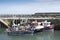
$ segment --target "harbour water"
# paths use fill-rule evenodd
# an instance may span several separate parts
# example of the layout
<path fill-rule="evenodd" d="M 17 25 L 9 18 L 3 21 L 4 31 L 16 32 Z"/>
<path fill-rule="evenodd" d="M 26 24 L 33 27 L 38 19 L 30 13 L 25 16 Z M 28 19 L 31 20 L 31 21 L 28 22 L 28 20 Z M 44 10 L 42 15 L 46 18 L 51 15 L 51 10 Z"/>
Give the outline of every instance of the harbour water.
<path fill-rule="evenodd" d="M 0 40 L 60 40 L 60 31 L 48 32 L 47 31 L 43 32 L 36 33 L 32 35 L 28 34 L 30 35 L 26 35 L 14 36 L 8 36 L 6 32 L 5 33 L 5 29 L 0 29 Z"/>

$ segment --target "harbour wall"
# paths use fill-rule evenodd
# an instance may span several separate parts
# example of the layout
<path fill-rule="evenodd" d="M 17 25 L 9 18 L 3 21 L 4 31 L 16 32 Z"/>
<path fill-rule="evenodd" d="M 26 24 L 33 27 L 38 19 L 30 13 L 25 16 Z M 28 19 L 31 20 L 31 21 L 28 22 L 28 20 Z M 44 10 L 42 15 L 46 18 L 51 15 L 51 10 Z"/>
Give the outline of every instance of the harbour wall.
<path fill-rule="evenodd" d="M 52 22 L 50 23 L 55 25 L 55 30 L 60 30 L 60 19 L 29 19 L 31 20 L 27 20 L 27 23 L 31 23 L 33 21 L 37 20 L 39 22 L 43 22 L 41 21 L 47 20 L 48 22 Z M 7 26 L 12 27 L 12 24 L 13 20 L 11 19 L 2 19 L 6 24 L 7 22 L 7 25 L 0 21 L 0 28 L 7 28 L 9 27 Z M 15 19 L 16 23 L 15 21 L 16 24 L 21 22 L 23 20 L 17 19 Z M 26 20 L 24 20 L 25 21 L 26 23 Z"/>

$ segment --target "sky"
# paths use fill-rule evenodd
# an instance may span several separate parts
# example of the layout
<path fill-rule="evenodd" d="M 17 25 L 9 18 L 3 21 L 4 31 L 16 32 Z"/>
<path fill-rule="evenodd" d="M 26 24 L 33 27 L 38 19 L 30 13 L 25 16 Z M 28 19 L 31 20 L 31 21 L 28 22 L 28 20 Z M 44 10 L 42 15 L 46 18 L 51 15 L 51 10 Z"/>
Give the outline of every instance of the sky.
<path fill-rule="evenodd" d="M 8 15 L 12 14 L 13 15 L 18 14 L 22 15 L 25 14 L 23 15 L 29 14 L 33 14 L 39 12 L 60 12 L 60 0 L 0 0 L 0 15 L 3 15 L 8 14 Z"/>

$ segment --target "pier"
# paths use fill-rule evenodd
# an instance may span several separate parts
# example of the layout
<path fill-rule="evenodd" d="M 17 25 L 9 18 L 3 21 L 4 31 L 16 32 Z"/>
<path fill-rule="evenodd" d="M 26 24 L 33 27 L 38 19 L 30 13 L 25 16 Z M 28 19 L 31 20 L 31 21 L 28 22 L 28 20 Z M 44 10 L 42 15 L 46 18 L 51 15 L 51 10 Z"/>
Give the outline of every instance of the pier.
<path fill-rule="evenodd" d="M 13 22 L 13 20 L 19 20 L 21 24 L 22 23 L 28 23 L 26 22 L 30 23 L 32 21 L 36 21 L 34 20 L 38 21 L 45 20 L 49 20 L 53 21 L 56 20 L 60 20 L 60 13 L 34 13 L 36 14 L 28 15 L 1 15 L 0 18 L 0 23 L 1 21 L 0 25 L 2 22 L 6 27 L 10 28 L 11 26 L 11 22 Z"/>

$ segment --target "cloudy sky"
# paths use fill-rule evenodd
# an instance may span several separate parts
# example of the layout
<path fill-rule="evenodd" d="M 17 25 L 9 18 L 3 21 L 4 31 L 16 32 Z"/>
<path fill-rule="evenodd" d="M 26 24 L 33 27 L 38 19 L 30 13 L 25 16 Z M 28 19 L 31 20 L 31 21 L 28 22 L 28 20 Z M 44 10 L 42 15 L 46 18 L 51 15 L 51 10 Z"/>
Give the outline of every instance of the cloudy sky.
<path fill-rule="evenodd" d="M 60 0 L 0 0 L 0 15 L 10 14 L 14 14 L 12 15 L 17 14 L 33 14 L 37 12 L 60 12 Z"/>

